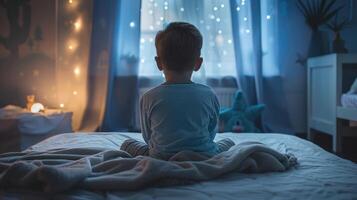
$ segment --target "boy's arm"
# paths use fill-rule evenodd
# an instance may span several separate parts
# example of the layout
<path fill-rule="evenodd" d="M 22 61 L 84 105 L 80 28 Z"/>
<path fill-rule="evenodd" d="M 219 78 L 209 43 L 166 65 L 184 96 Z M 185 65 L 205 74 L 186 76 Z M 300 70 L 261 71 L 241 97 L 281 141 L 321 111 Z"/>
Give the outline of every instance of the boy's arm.
<path fill-rule="evenodd" d="M 143 97 L 140 100 L 140 119 L 141 129 L 144 141 L 148 144 L 148 143 L 150 139 L 151 134 L 151 130 L 149 125 L 150 125 L 147 114 L 147 110 L 145 109 Z"/>
<path fill-rule="evenodd" d="M 216 131 L 215 128 L 216 128 L 219 116 L 219 111 L 220 107 L 218 99 L 216 95 L 214 95 L 213 102 L 213 110 L 212 115 L 210 121 L 209 128 L 209 132 L 213 134 L 211 136 L 213 137 L 212 140 L 215 136 Z"/>

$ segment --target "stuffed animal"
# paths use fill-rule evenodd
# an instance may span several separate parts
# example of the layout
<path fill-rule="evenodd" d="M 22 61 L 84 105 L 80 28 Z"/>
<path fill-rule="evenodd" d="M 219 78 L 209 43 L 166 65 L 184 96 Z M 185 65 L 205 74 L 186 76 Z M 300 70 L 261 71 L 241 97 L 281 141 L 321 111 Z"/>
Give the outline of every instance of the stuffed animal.
<path fill-rule="evenodd" d="M 264 110 L 265 106 L 264 104 L 260 104 L 252 106 L 248 106 L 244 99 L 243 93 L 240 91 L 238 91 L 235 96 L 234 104 L 233 104 L 232 108 L 221 110 L 219 116 L 219 132 L 262 132 L 255 125 L 256 120 L 260 117 L 263 110 Z"/>

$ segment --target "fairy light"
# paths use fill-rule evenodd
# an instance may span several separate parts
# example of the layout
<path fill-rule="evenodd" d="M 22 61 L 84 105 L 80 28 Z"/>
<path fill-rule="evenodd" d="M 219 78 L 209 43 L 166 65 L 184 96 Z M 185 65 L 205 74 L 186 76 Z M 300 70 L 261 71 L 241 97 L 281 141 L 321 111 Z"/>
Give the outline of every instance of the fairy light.
<path fill-rule="evenodd" d="M 73 91 L 73 95 L 77 95 L 79 93 L 77 91 Z"/>
<path fill-rule="evenodd" d="M 129 23 L 129 26 L 132 28 L 136 27 L 135 26 L 135 21 L 134 23 L 133 21 Z"/>
<path fill-rule="evenodd" d="M 64 108 L 64 103 L 60 103 L 59 106 L 60 108 Z"/>
<path fill-rule="evenodd" d="M 78 65 L 76 68 L 75 66 L 75 70 L 74 68 L 73 73 L 77 76 L 81 75 L 80 74 L 80 69 Z"/>
<path fill-rule="evenodd" d="M 73 0 L 71 0 L 67 1 L 71 4 L 73 3 Z"/>
<path fill-rule="evenodd" d="M 76 32 L 80 31 L 80 30 L 82 26 L 82 21 L 79 17 L 76 21 L 75 23 L 74 21 L 74 25 L 73 23 L 75 31 L 78 31 Z"/>

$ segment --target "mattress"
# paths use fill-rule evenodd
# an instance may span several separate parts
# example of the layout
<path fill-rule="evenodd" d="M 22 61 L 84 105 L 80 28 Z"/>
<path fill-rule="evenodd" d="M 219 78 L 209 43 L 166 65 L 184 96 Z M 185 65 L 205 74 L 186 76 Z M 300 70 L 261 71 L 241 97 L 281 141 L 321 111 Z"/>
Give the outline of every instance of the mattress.
<path fill-rule="evenodd" d="M 341 97 L 341 103 L 343 107 L 357 108 L 357 94 L 343 94 Z"/>
<path fill-rule="evenodd" d="M 259 141 L 281 152 L 293 152 L 299 161 L 299 166 L 286 172 L 278 173 L 249 174 L 231 173 L 214 180 L 199 183 L 191 185 L 184 185 L 159 188 L 155 187 L 151 187 L 138 191 L 109 191 L 105 193 L 97 193 L 93 191 L 87 191 L 86 196 L 77 197 L 78 192 L 74 191 L 66 194 L 58 194 L 57 197 L 66 199 L 70 197 L 88 199 L 203 199 L 316 199 L 357 199 L 357 165 L 352 162 L 325 151 L 311 142 L 293 136 L 280 134 L 249 134 L 223 133 L 217 135 L 216 140 L 229 137 L 238 145 L 243 142 L 250 141 Z M 42 151 L 60 148 L 85 147 L 96 147 L 108 149 L 119 149 L 122 142 L 128 138 L 133 138 L 143 141 L 141 134 L 135 133 L 70 133 L 55 136 L 31 147 L 27 150 L 33 150 Z M 11 199 L 25 197 L 31 197 L 29 193 L 13 192 L 0 193 L 0 197 Z M 31 194 L 34 199 L 47 198 L 40 194 Z"/>

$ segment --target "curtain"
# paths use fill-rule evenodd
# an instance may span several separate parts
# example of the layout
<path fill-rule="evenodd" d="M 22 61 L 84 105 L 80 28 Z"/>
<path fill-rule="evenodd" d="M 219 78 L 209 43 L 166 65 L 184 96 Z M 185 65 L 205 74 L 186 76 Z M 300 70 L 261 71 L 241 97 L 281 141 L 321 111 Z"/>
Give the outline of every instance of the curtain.
<path fill-rule="evenodd" d="M 137 80 L 139 49 L 140 25 L 140 1 L 112 0 L 103 1 L 99 0 L 94 0 L 93 23 L 93 29 L 91 43 L 91 49 L 89 71 L 89 79 L 88 104 L 83 122 L 81 130 L 117 131 L 129 131 L 134 125 L 134 114 L 137 90 Z"/>
<path fill-rule="evenodd" d="M 236 65 L 238 81 L 241 89 L 244 93 L 247 100 L 250 104 L 263 103 L 267 106 L 262 117 L 262 124 L 264 131 L 274 132 L 293 133 L 286 105 L 286 97 L 283 86 L 284 82 L 283 76 L 280 72 L 282 66 L 279 66 L 279 54 L 278 27 L 278 0 L 252 0 L 248 1 L 242 0 L 231 0 L 230 3 L 232 22 L 233 38 L 235 53 Z"/>

